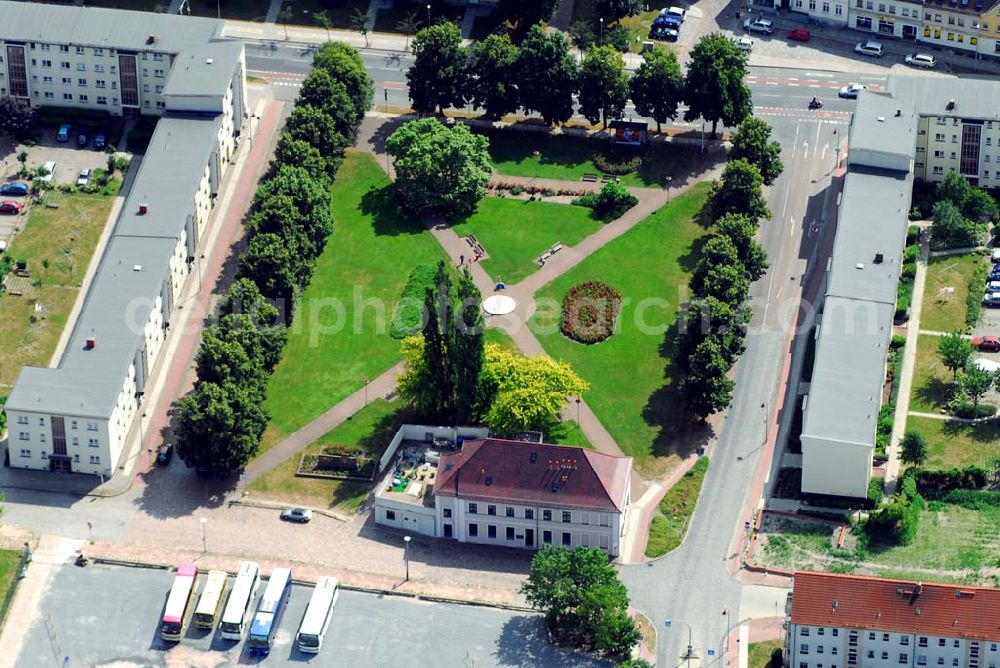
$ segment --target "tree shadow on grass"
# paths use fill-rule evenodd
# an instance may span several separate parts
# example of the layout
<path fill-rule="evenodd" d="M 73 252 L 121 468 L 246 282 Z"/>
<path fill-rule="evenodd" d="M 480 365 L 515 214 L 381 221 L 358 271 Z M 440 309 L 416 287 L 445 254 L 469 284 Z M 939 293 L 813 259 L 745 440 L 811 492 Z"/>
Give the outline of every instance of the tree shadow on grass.
<path fill-rule="evenodd" d="M 694 239 L 686 252 L 677 258 L 678 265 L 688 274 L 693 273 L 702 255 L 702 249 L 709 239 L 710 235 L 706 234 Z"/>
<path fill-rule="evenodd" d="M 966 438 L 977 443 L 983 443 L 996 444 L 1000 439 L 1000 424 L 993 422 L 989 422 L 972 425 L 965 423 L 954 421 L 946 421 L 943 426 L 942 433 L 950 438 Z"/>
<path fill-rule="evenodd" d="M 372 226 L 376 235 L 383 236 L 397 236 L 405 234 L 420 234 L 425 228 L 402 208 L 396 199 L 393 184 L 384 185 L 370 188 L 361 198 L 360 211 L 372 218 Z"/>
<path fill-rule="evenodd" d="M 951 396 L 952 390 L 952 383 L 935 376 L 926 379 L 915 388 L 915 395 L 918 400 L 925 404 L 931 405 L 938 408 L 944 407 L 948 402 Z"/>

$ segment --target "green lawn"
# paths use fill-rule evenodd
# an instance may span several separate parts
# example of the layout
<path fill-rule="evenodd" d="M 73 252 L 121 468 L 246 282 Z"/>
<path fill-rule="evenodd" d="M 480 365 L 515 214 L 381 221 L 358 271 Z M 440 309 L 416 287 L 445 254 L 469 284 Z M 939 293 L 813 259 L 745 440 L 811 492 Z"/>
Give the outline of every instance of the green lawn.
<path fill-rule="evenodd" d="M 537 258 L 555 243 L 562 242 L 566 247 L 575 245 L 603 226 L 591 217 L 591 210 L 584 207 L 544 202 L 534 202 L 516 199 L 486 198 L 480 202 L 476 213 L 465 220 L 452 226 L 455 232 L 461 236 L 475 235 L 491 257 L 480 262 L 493 280 L 516 284 L 538 269 Z"/>
<path fill-rule="evenodd" d="M 778 649 L 782 649 L 783 645 L 780 640 L 768 640 L 749 644 L 748 649 L 748 668 L 777 668 L 771 665 L 771 655 L 774 650 Z"/>
<path fill-rule="evenodd" d="M 650 524 L 649 535 L 645 552 L 646 556 L 651 558 L 661 556 L 678 547 L 682 542 L 699 497 L 703 481 L 708 469 L 709 461 L 708 457 L 702 457 L 663 497 L 659 504 Z"/>
<path fill-rule="evenodd" d="M 16 584 L 17 570 L 22 552 L 19 550 L 12 550 L 0 549 L 0 603 L 4 600 L 7 594 Z M 2 629 L 5 619 L 5 615 L 0 620 L 0 629 Z"/>
<path fill-rule="evenodd" d="M 514 133 L 510 130 L 479 131 L 490 138 L 490 153 L 495 171 L 501 175 L 555 179 L 579 182 L 584 174 L 599 174 L 600 170 L 593 164 L 593 156 L 597 151 L 608 147 L 607 142 L 571 136 L 536 133 Z M 643 163 L 637 171 L 622 177 L 622 183 L 627 186 L 662 187 L 668 175 L 677 180 L 700 165 L 700 154 L 697 147 L 674 144 L 656 144 L 647 147 Z"/>
<path fill-rule="evenodd" d="M 337 508 L 346 512 L 354 512 L 366 497 L 371 485 L 362 482 L 326 480 L 294 476 L 302 455 L 320 452 L 326 446 L 333 445 L 379 457 L 401 424 L 414 419 L 411 411 L 403 407 L 397 402 L 389 402 L 383 399 L 376 399 L 348 420 L 288 459 L 276 468 L 252 483 L 249 487 L 250 495 L 289 503 L 322 508 Z"/>
<path fill-rule="evenodd" d="M 420 28 L 426 27 L 428 13 L 426 7 L 430 3 L 430 22 L 434 24 L 444 21 L 451 21 L 461 26 L 466 7 L 447 4 L 441 0 L 433 0 L 429 3 L 425 2 L 414 2 L 408 3 L 403 0 L 396 0 L 391 8 L 383 8 L 378 11 L 374 27 L 375 32 L 400 33 L 396 26 L 409 15 L 415 13 Z"/>
<path fill-rule="evenodd" d="M 986 262 L 981 256 L 973 254 L 932 259 L 928 265 L 920 323 L 921 329 L 946 332 L 965 328 L 966 314 L 966 301 L 969 289 L 969 279 L 977 264 Z M 952 287 L 954 291 L 943 291 Z"/>
<path fill-rule="evenodd" d="M 909 416 L 907 422 L 907 429 L 913 429 L 923 434 L 928 442 L 929 456 L 925 466 L 929 468 L 942 468 L 959 467 L 971 464 L 991 465 L 995 460 L 1000 459 L 1000 425 L 988 422 L 976 425 L 971 425 L 928 418 Z"/>
<path fill-rule="evenodd" d="M 576 420 L 567 420 L 562 422 L 552 431 L 546 435 L 546 442 L 558 445 L 577 446 L 591 450 L 595 449 L 593 445 L 582 431 Z"/>
<path fill-rule="evenodd" d="M 191 15 L 215 18 L 221 14 L 221 18 L 244 20 L 263 21 L 266 17 L 269 3 L 262 0 L 190 0 Z"/>
<path fill-rule="evenodd" d="M 516 344 L 507 332 L 499 328 L 494 327 L 484 329 L 484 343 L 494 343 L 500 345 L 503 349 L 517 351 L 518 349 Z"/>
<path fill-rule="evenodd" d="M 7 252 L 12 258 L 26 260 L 33 279 L 42 282 L 35 290 L 35 298 L 10 294 L 0 294 L 0 339 L 5 343 L 0 349 L 0 386 L 11 386 L 23 365 L 47 366 L 62 332 L 110 212 L 113 197 L 94 194 L 68 194 L 50 191 L 44 198 L 59 208 L 32 205 L 23 232 L 14 237 Z"/>
<path fill-rule="evenodd" d="M 365 378 L 374 378 L 400 360 L 399 343 L 388 334 L 390 319 L 412 267 L 420 263 L 435 264 L 444 254 L 425 228 L 396 207 L 388 178 L 370 155 L 349 151 L 333 185 L 334 229 L 324 252 L 317 263 L 312 280 L 299 302 L 283 356 L 269 383 L 267 408 L 272 417 L 261 451 L 299 428 L 362 386 Z"/>
<path fill-rule="evenodd" d="M 355 11 L 367 12 L 369 4 L 368 0 L 339 0 L 335 3 L 328 0 L 285 0 L 282 4 L 282 11 L 289 10 L 293 18 L 289 22 L 293 25 L 305 25 L 314 26 L 318 25 L 314 19 L 314 15 L 318 12 L 325 11 L 330 16 L 332 28 L 349 29 L 351 18 Z M 267 6 L 263 5 L 266 11 Z"/>
<path fill-rule="evenodd" d="M 587 346 L 569 340 L 559 332 L 559 308 L 539 308 L 529 325 L 551 357 L 568 362 L 591 386 L 585 399 L 625 453 L 637 458 L 637 465 L 646 473 L 659 474 L 671 463 L 670 456 L 686 456 L 701 444 L 698 433 L 678 394 L 673 373 L 674 326 L 679 301 L 685 298 L 689 271 L 693 268 L 705 230 L 695 221 L 710 188 L 706 182 L 685 193 L 539 291 L 537 298 L 558 306 L 570 287 L 584 280 L 603 280 L 619 290 L 624 297 L 618 332 L 599 344 Z"/>
<path fill-rule="evenodd" d="M 941 337 L 929 335 L 920 335 L 918 339 L 917 355 L 915 363 L 909 410 L 919 412 L 938 413 L 947 403 L 951 396 L 953 374 L 941 362 L 937 354 L 937 347 Z"/>

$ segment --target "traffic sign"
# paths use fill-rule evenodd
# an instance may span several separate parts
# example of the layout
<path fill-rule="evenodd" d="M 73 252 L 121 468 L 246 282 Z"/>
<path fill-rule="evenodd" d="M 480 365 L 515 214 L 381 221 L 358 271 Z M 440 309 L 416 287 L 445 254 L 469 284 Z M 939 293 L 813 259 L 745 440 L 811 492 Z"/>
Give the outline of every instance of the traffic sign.
<path fill-rule="evenodd" d="M 715 654 L 715 650 L 713 649 L 708 649 L 707 651 L 707 655 L 710 656 L 714 656 Z"/>

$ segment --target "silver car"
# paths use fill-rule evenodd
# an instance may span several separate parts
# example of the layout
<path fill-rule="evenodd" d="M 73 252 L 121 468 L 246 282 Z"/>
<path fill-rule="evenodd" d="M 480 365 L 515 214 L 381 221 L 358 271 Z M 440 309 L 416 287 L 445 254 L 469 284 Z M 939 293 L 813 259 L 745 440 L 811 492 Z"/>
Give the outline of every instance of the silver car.
<path fill-rule="evenodd" d="M 883 53 L 883 45 L 879 42 L 873 40 L 869 40 L 864 42 L 860 42 L 856 44 L 854 51 L 859 54 L 875 57 L 882 57 Z"/>
<path fill-rule="evenodd" d="M 936 65 L 936 60 L 934 56 L 917 52 L 913 52 L 905 57 L 905 64 L 912 66 L 927 69 L 933 69 Z"/>
<path fill-rule="evenodd" d="M 770 34 L 774 32 L 774 25 L 772 21 L 762 18 L 757 18 L 749 19 L 749 18 L 744 21 L 743 25 L 744 29 L 750 32 L 756 32 L 766 34 Z"/>

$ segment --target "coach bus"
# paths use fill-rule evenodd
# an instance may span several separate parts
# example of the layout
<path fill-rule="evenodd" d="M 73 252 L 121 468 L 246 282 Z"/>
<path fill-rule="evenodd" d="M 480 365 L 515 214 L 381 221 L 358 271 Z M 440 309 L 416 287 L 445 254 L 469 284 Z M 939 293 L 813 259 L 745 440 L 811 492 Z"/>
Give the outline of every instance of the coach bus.
<path fill-rule="evenodd" d="M 271 573 L 265 590 L 251 625 L 250 632 L 247 644 L 252 655 L 267 656 L 271 648 L 271 644 L 289 595 L 291 587 L 291 570 L 286 568 L 274 568 Z"/>
<path fill-rule="evenodd" d="M 297 634 L 298 647 L 301 652 L 314 654 L 320 651 L 324 636 L 330 624 L 334 607 L 339 596 L 338 581 L 335 577 L 324 576 L 319 579 L 310 599 Z"/>
<path fill-rule="evenodd" d="M 184 629 L 184 621 L 186 617 L 195 593 L 195 583 L 198 571 L 197 565 L 190 563 L 182 563 L 178 567 L 165 607 L 161 627 L 161 637 L 165 640 L 175 642 L 180 640 Z"/>
<path fill-rule="evenodd" d="M 194 623 L 197 627 L 205 629 L 212 629 L 217 621 L 224 600 L 227 583 L 227 572 L 214 570 L 209 572 L 201 595 L 194 613 Z"/>
<path fill-rule="evenodd" d="M 243 636 L 250 617 L 253 602 L 259 587 L 260 580 L 259 573 L 259 566 L 256 562 L 244 561 L 240 563 L 239 571 L 230 593 L 224 610 L 220 628 L 222 638 L 232 640 L 240 640 Z"/>

